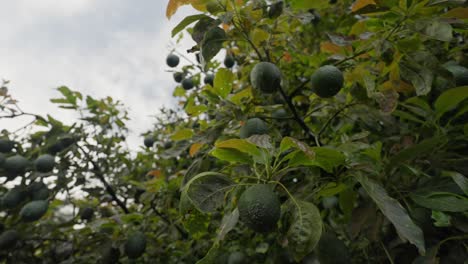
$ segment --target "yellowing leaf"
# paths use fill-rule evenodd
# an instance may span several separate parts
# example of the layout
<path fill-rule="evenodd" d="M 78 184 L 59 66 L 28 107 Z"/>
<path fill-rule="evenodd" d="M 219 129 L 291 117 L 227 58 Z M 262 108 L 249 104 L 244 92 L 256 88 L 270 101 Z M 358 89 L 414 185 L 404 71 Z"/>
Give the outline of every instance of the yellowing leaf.
<path fill-rule="evenodd" d="M 174 15 L 180 6 L 190 4 L 196 9 L 203 12 L 207 10 L 205 4 L 206 0 L 169 0 L 166 10 L 166 17 L 169 19 Z"/>
<path fill-rule="evenodd" d="M 355 12 L 369 5 L 376 5 L 376 4 L 374 0 L 357 0 L 352 6 L 352 12 Z"/>
<path fill-rule="evenodd" d="M 204 145 L 204 143 L 200 143 L 199 142 L 192 144 L 189 150 L 189 155 L 192 157 L 194 157 L 197 152 L 198 154 L 198 152 Z"/>
<path fill-rule="evenodd" d="M 414 90 L 413 86 L 406 82 L 400 80 L 396 80 L 392 81 L 390 80 L 382 84 L 382 88 L 385 90 L 388 89 L 393 90 L 399 92 L 409 92 Z"/>
<path fill-rule="evenodd" d="M 320 44 L 320 48 L 322 52 L 326 52 L 336 54 L 341 52 L 341 47 L 337 45 L 332 43 L 333 42 L 323 42 Z"/>
<path fill-rule="evenodd" d="M 450 10 L 444 14 L 443 13 L 442 17 L 446 17 L 462 19 L 468 19 L 468 8 L 459 7 Z"/>
<path fill-rule="evenodd" d="M 171 134 L 171 139 L 175 141 L 179 141 L 191 138 L 193 135 L 193 130 L 189 129 L 184 129 L 176 131 L 172 136 Z"/>
<path fill-rule="evenodd" d="M 161 177 L 161 171 L 159 170 L 152 170 L 148 172 L 147 175 L 147 176 L 151 176 L 157 178 Z"/>

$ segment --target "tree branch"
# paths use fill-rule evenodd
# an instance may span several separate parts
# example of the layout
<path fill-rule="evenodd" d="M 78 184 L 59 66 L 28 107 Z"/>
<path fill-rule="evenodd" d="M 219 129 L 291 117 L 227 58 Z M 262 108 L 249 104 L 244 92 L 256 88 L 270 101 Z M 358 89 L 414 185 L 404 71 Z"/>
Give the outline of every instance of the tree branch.
<path fill-rule="evenodd" d="M 299 115 L 296 109 L 288 95 L 285 92 L 281 86 L 280 85 L 279 90 L 284 100 L 287 104 L 291 111 L 296 121 L 303 129 L 306 133 L 308 137 L 318 145 L 320 145 L 315 136 L 308 126 L 306 125 L 304 121 Z"/>

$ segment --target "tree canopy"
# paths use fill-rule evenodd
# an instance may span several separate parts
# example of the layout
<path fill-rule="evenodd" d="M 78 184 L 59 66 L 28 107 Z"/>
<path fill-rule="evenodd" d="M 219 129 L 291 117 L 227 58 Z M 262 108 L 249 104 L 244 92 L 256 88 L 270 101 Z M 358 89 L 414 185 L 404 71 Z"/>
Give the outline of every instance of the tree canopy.
<path fill-rule="evenodd" d="M 4 82 L 0 90 L 0 118 L 30 117 L 32 121 L 18 130 L 3 128 L 0 137 L 0 263 L 313 263 L 316 259 L 323 263 L 461 263 L 468 258 L 468 166 L 468 81 L 467 32 L 468 8 L 463 0 L 343 0 L 333 1 L 288 0 L 282 1 L 250 0 L 169 0 L 166 13 L 169 19 L 182 5 L 192 5 L 198 13 L 184 18 L 172 31 L 172 38 L 192 37 L 193 46 L 190 50 L 171 49 L 166 59 L 168 71 L 174 78 L 173 94 L 180 102 L 178 109 L 162 109 L 151 129 L 141 135 L 141 147 L 134 151 L 126 145 L 128 115 L 123 103 L 110 97 L 94 98 L 64 86 L 57 88 L 59 97 L 50 100 L 59 107 L 78 113 L 80 119 L 64 122 L 53 117 L 24 112 Z"/>

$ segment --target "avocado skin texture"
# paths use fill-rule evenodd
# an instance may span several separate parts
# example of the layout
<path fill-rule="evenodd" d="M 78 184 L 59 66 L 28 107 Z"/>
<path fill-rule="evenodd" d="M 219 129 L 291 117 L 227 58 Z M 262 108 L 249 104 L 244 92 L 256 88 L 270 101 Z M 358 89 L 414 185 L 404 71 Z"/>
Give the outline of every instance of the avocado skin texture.
<path fill-rule="evenodd" d="M 245 191 L 241 195 L 238 202 L 238 206 L 240 218 L 247 226 L 257 232 L 268 232 L 275 229 L 281 214 L 280 202 L 277 195 L 271 190 L 269 185 L 263 184 L 258 184 L 250 187 Z"/>
<path fill-rule="evenodd" d="M 120 257 L 120 250 L 117 248 L 113 247 L 109 247 L 105 249 L 101 259 L 101 263 L 104 264 L 113 264 L 118 263 L 118 261 Z"/>
<path fill-rule="evenodd" d="M 315 71 L 311 78 L 312 88 L 317 95 L 322 98 L 329 98 L 335 96 L 340 90 L 343 87 L 344 81 L 343 73 L 336 67 L 331 65 L 327 65 L 321 67 Z"/>
<path fill-rule="evenodd" d="M 42 182 L 34 182 L 29 185 L 27 189 L 28 195 L 30 196 L 31 200 L 46 200 L 49 196 L 49 190 L 47 186 Z"/>
<path fill-rule="evenodd" d="M 5 154 L 1 153 L 0 154 L 0 168 L 2 168 L 2 166 L 4 163 L 6 159 L 6 158 Z"/>
<path fill-rule="evenodd" d="M 276 119 L 285 119 L 289 117 L 289 116 L 286 110 L 282 108 L 278 109 L 273 112 L 271 116 Z"/>
<path fill-rule="evenodd" d="M 80 216 L 82 220 L 91 220 L 94 214 L 94 209 L 90 207 L 87 207 L 83 208 L 80 212 Z"/>
<path fill-rule="evenodd" d="M 131 259 L 135 259 L 138 258 L 145 252 L 146 248 L 146 237 L 144 233 L 138 231 L 129 235 L 129 236 L 125 244 L 125 252 L 127 256 Z"/>
<path fill-rule="evenodd" d="M 39 220 L 47 211 L 48 209 L 48 202 L 44 200 L 38 200 L 36 201 L 32 201 L 23 206 L 23 207 L 20 212 L 21 219 L 26 222 L 31 222 Z"/>
<path fill-rule="evenodd" d="M 212 74 L 207 74 L 204 79 L 204 83 L 206 84 L 210 84 L 212 87 L 214 84 L 214 80 L 215 76 Z"/>
<path fill-rule="evenodd" d="M 144 138 L 144 145 L 149 148 L 153 146 L 154 142 L 154 140 L 153 136 L 148 136 Z"/>
<path fill-rule="evenodd" d="M 14 142 L 7 139 L 0 139 L 0 152 L 5 153 L 9 152 L 13 149 L 14 145 Z"/>
<path fill-rule="evenodd" d="M 183 80 L 184 76 L 185 75 L 181 72 L 175 72 L 173 75 L 174 81 L 178 83 L 179 83 Z"/>
<path fill-rule="evenodd" d="M 237 251 L 230 254 L 228 259 L 227 264 L 241 264 L 245 263 L 246 257 L 244 253 L 240 252 Z"/>
<path fill-rule="evenodd" d="M 235 65 L 235 61 L 233 57 L 231 56 L 233 55 L 226 55 L 226 56 L 224 60 L 224 64 L 226 68 L 231 68 Z"/>
<path fill-rule="evenodd" d="M 464 86 L 468 85 L 468 69 L 462 66 L 456 65 L 451 65 L 446 67 L 452 74 L 454 78 L 456 86 Z"/>
<path fill-rule="evenodd" d="M 281 72 L 278 67 L 274 64 L 269 62 L 261 62 L 256 64 L 252 70 L 251 69 L 250 78 L 251 82 L 254 89 L 260 90 L 266 93 L 272 93 L 279 90 L 281 85 Z"/>
<path fill-rule="evenodd" d="M 24 173 L 29 164 L 29 162 L 27 159 L 20 155 L 17 155 L 9 157 L 4 161 L 3 167 L 9 174 L 16 175 Z"/>
<path fill-rule="evenodd" d="M 35 160 L 35 166 L 36 170 L 43 173 L 52 171 L 55 165 L 55 157 L 49 154 L 45 154 L 40 156 Z"/>
<path fill-rule="evenodd" d="M 2 206 L 9 209 L 13 209 L 23 202 L 26 198 L 26 194 L 23 188 L 19 187 L 15 187 L 7 192 L 2 198 Z"/>
<path fill-rule="evenodd" d="M 173 54 L 169 54 L 166 59 L 166 62 L 169 67 L 174 67 L 178 66 L 178 65 L 180 61 L 179 57 L 177 55 Z"/>
<path fill-rule="evenodd" d="M 282 13 L 283 11 L 283 7 L 284 3 L 281 1 L 278 2 L 271 5 L 268 11 L 268 17 L 271 18 L 275 18 L 279 17 Z"/>
<path fill-rule="evenodd" d="M 248 119 L 245 123 L 244 126 L 241 127 L 240 132 L 240 138 L 247 138 L 253 135 L 257 135 L 266 134 L 268 133 L 268 127 L 266 123 L 262 120 L 258 118 L 250 118 L 252 119 Z"/>
<path fill-rule="evenodd" d="M 333 233 L 327 232 L 322 235 L 319 242 L 317 246 L 317 256 L 321 264 L 348 264 L 350 259 L 349 252 L 346 246 L 343 241 L 339 240 Z"/>
<path fill-rule="evenodd" d="M 182 81 L 182 86 L 185 90 L 189 90 L 193 88 L 194 86 L 194 84 L 192 78 L 187 78 Z"/>
<path fill-rule="evenodd" d="M 3 250 L 10 249 L 14 247 L 19 239 L 19 235 L 17 231 L 12 229 L 13 230 L 8 230 L 4 232 L 0 235 L 0 251 Z"/>

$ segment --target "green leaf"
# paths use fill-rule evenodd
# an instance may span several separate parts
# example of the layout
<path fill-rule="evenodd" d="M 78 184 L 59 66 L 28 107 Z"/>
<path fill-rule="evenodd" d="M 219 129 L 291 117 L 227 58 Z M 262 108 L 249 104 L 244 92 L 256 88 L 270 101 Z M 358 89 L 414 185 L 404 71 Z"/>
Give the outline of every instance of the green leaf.
<path fill-rule="evenodd" d="M 230 139 L 224 141 L 216 142 L 215 145 L 216 148 L 224 148 L 235 149 L 248 154 L 252 156 L 259 156 L 262 154 L 261 153 L 257 147 L 253 144 L 246 140 L 242 139 Z"/>
<path fill-rule="evenodd" d="M 224 99 L 231 93 L 234 79 L 234 74 L 229 70 L 224 68 L 220 68 L 222 69 L 219 69 L 215 76 L 213 89 L 215 93 Z"/>
<path fill-rule="evenodd" d="M 308 0 L 289 0 L 286 2 L 289 2 L 292 8 L 297 9 L 319 9 L 317 10 L 323 9 L 329 6 L 329 1 L 325 1 L 313 0 L 314 1 Z"/>
<path fill-rule="evenodd" d="M 349 188 L 339 193 L 339 205 L 341 209 L 343 212 L 345 219 L 349 219 L 351 218 L 355 203 L 358 197 L 358 193 L 352 190 L 354 189 L 350 188 Z"/>
<path fill-rule="evenodd" d="M 333 196 L 343 191 L 348 188 L 346 184 L 340 183 L 331 182 L 327 184 L 326 184 L 324 188 L 323 188 L 318 192 L 318 196 L 327 197 Z"/>
<path fill-rule="evenodd" d="M 433 79 L 433 74 L 431 70 L 427 68 L 422 65 L 408 65 L 400 64 L 400 69 L 402 77 L 410 81 L 415 88 L 417 96 L 428 94 L 431 90 Z"/>
<path fill-rule="evenodd" d="M 196 264 L 210 264 L 217 263 L 218 261 L 218 259 L 221 253 L 219 248 L 219 244 L 215 243 L 214 244 L 203 258 L 197 261 Z"/>
<path fill-rule="evenodd" d="M 382 146 L 382 142 L 379 141 L 379 142 L 374 143 L 373 145 L 363 151 L 362 153 L 370 157 L 375 160 L 380 162 L 381 160 L 381 154 Z"/>
<path fill-rule="evenodd" d="M 410 196 L 413 201 L 417 204 L 423 207 L 438 211 L 449 212 L 463 212 L 468 211 L 468 199 L 455 194 L 450 193 L 446 192 L 440 193 L 442 192 L 433 192 L 431 193 L 426 193 L 422 194 L 418 193 L 412 193 Z"/>
<path fill-rule="evenodd" d="M 330 148 L 322 147 L 312 147 L 312 151 L 314 151 L 316 155 L 316 157 L 314 162 L 315 164 L 323 169 L 328 172 L 332 172 L 334 168 L 335 168 L 345 163 L 345 156 L 340 152 L 336 150 Z"/>
<path fill-rule="evenodd" d="M 409 161 L 417 158 L 423 155 L 428 155 L 432 153 L 436 149 L 447 142 L 446 138 L 442 136 L 437 136 L 432 138 L 426 139 L 415 145 L 413 145 L 401 151 L 391 158 L 389 162 L 391 166 L 395 166 L 403 162 Z"/>
<path fill-rule="evenodd" d="M 445 176 L 447 176 L 451 177 L 464 193 L 464 194 L 468 196 L 468 179 L 463 175 L 457 172 L 453 171 L 444 171 L 441 173 Z"/>
<path fill-rule="evenodd" d="M 436 211 L 432 211 L 432 213 L 431 217 L 435 220 L 434 225 L 434 226 L 439 227 L 447 227 L 451 226 L 451 219 L 450 215 L 448 215 L 442 212 Z"/>
<path fill-rule="evenodd" d="M 188 16 L 183 19 L 177 26 L 173 28 L 172 33 L 172 37 L 173 37 L 181 31 L 183 30 L 189 25 L 194 22 L 207 17 L 206 15 L 202 14 L 198 14 L 196 15 Z"/>
<path fill-rule="evenodd" d="M 224 215 L 220 225 L 218 234 L 216 238 L 215 243 L 219 243 L 219 241 L 223 240 L 227 233 L 231 231 L 236 225 L 239 219 L 239 212 L 237 208 L 231 212 L 227 213 Z"/>
<path fill-rule="evenodd" d="M 280 145 L 280 152 L 282 153 L 292 148 L 300 150 L 308 157 L 311 159 L 315 159 L 315 153 L 307 144 L 296 139 L 291 137 L 284 137 L 281 142 Z"/>
<path fill-rule="evenodd" d="M 447 90 L 438 97 L 434 105 L 437 114 L 439 118 L 445 113 L 453 109 L 461 102 L 468 98 L 468 86 L 461 86 L 463 87 L 459 87 Z"/>
<path fill-rule="evenodd" d="M 171 139 L 175 141 L 179 141 L 188 139 L 192 138 L 192 137 L 194 133 L 192 129 L 191 129 L 185 128 L 187 129 L 182 129 L 177 131 L 173 134 L 171 135 Z"/>
<path fill-rule="evenodd" d="M 208 62 L 215 56 L 216 56 L 223 46 L 223 42 L 227 40 L 226 34 L 224 30 L 218 27 L 214 27 L 207 32 L 206 33 L 203 40 L 201 44 L 201 48 L 202 62 L 204 64 Z M 216 77 L 215 79 L 215 85 L 216 83 Z"/>
<path fill-rule="evenodd" d="M 436 20 L 432 20 L 426 28 L 424 34 L 432 38 L 443 41 L 450 41 L 452 38 L 452 27 L 449 23 L 441 21 Z"/>
<path fill-rule="evenodd" d="M 291 224 L 287 233 L 288 245 L 289 250 L 296 261 L 299 261 L 311 252 L 313 251 L 321 236 L 323 223 L 318 208 L 312 203 L 304 201 L 297 201 L 297 205 L 288 204 L 295 209 L 294 210 Z"/>
<path fill-rule="evenodd" d="M 357 175 L 357 179 L 382 212 L 392 223 L 395 227 L 399 235 L 406 239 L 418 248 L 420 254 L 424 255 L 425 253 L 424 238 L 422 230 L 412 221 L 407 212 L 398 201 L 389 196 L 383 187 L 369 178 L 362 175 Z"/>
<path fill-rule="evenodd" d="M 209 153 L 213 156 L 221 160 L 236 163 L 241 163 L 250 164 L 253 162 L 252 161 L 251 157 L 247 154 L 240 151 L 236 149 L 229 149 L 217 148 L 212 151 Z"/>
<path fill-rule="evenodd" d="M 215 27 L 220 23 L 220 21 L 213 19 L 209 17 L 205 17 L 200 19 L 199 20 L 195 25 L 191 34 L 193 40 L 198 44 L 200 44 L 203 40 L 206 32 Z"/>
<path fill-rule="evenodd" d="M 228 177 L 226 175 L 214 172 L 205 172 L 199 174 L 190 180 L 186 185 L 183 190 L 186 194 L 190 202 L 199 210 L 203 212 L 212 212 L 221 206 L 224 202 L 224 196 L 227 191 L 237 186 L 238 185 Z"/>

